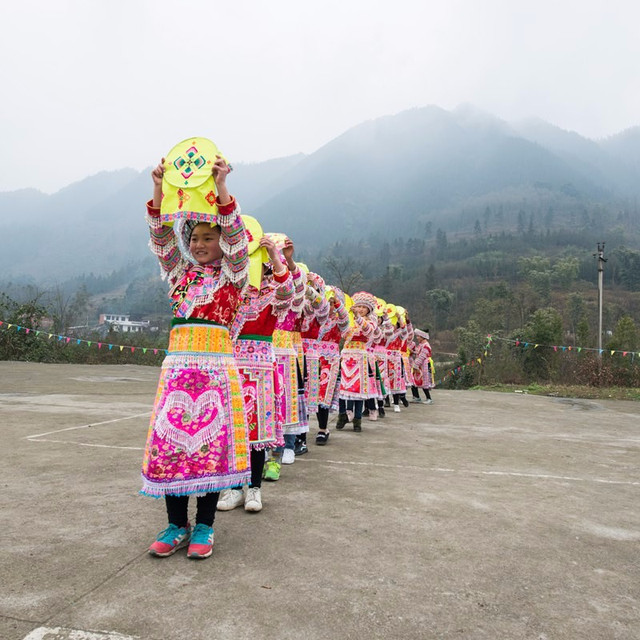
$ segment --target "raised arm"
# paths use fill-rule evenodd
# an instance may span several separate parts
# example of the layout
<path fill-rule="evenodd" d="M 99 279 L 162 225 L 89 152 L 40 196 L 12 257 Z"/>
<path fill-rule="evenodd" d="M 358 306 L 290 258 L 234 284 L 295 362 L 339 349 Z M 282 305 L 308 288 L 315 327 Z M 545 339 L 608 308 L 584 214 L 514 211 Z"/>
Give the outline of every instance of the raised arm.
<path fill-rule="evenodd" d="M 218 194 L 216 200 L 218 208 L 217 221 L 221 229 L 220 244 L 223 253 L 222 272 L 225 278 L 238 288 L 243 288 L 248 280 L 249 259 L 248 254 L 248 244 L 244 224 L 240 215 L 240 209 L 235 200 L 229 193 L 226 184 L 226 178 L 231 170 L 229 166 L 222 158 L 218 156 L 212 170 Z"/>
<path fill-rule="evenodd" d="M 153 197 L 147 204 L 146 220 L 149 226 L 150 236 L 149 246 L 151 250 L 157 257 L 161 266 L 163 279 L 167 279 L 173 286 L 184 270 L 186 263 L 179 250 L 173 228 L 162 224 L 160 220 L 160 209 L 162 197 L 162 181 L 164 173 L 164 157 L 160 163 L 151 173 L 153 184 Z"/>

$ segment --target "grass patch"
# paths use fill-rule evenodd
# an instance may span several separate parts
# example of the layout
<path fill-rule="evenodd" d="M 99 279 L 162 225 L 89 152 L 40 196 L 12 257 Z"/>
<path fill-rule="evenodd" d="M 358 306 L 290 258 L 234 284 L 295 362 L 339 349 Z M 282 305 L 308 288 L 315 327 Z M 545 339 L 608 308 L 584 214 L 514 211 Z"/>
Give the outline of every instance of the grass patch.
<path fill-rule="evenodd" d="M 520 392 L 528 394 L 556 397 L 591 399 L 601 400 L 608 399 L 640 401 L 640 388 L 600 387 L 532 383 L 528 385 L 498 384 L 475 386 L 472 390 L 482 390 L 504 392 L 509 393 Z"/>

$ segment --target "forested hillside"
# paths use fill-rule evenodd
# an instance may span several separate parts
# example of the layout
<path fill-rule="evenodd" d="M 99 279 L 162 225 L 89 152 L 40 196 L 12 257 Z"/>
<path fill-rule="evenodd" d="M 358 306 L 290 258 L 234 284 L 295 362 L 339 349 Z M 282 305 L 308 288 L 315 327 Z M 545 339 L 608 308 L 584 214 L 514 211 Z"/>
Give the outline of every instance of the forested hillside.
<path fill-rule="evenodd" d="M 267 231 L 285 231 L 295 242 L 298 259 L 350 292 L 363 288 L 410 309 L 415 323 L 431 327 L 436 351 L 455 354 L 464 336 L 475 335 L 475 350 L 488 333 L 505 336 L 525 335 L 538 313 L 553 309 L 556 343 L 592 346 L 596 344 L 596 246 L 606 242 L 604 327 L 608 339 L 614 339 L 617 325 L 627 316 L 636 325 L 640 320 L 640 128 L 630 129 L 606 140 L 589 140 L 536 119 L 510 124 L 468 106 L 451 111 L 428 106 L 360 124 L 308 156 L 301 155 L 250 165 L 237 164 L 229 181 L 245 212 L 256 216 Z M 52 305 L 61 327 L 96 317 L 101 310 L 121 311 L 167 324 L 168 312 L 164 286 L 146 246 L 148 238 L 143 215 L 151 184 L 147 171 L 124 170 L 90 177 L 50 196 L 31 190 L 0 194 L 3 290 L 14 301 L 31 294 Z M 26 278 L 33 286 L 27 292 L 22 285 Z"/>

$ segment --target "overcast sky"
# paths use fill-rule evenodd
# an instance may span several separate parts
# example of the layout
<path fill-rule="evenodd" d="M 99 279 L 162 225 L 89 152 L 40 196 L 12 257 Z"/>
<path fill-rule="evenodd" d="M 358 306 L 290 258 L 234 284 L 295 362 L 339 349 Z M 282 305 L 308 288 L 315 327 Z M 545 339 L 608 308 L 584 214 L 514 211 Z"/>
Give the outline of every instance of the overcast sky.
<path fill-rule="evenodd" d="M 310 153 L 364 120 L 432 104 L 449 109 L 468 102 L 510 121 L 534 115 L 594 139 L 610 135 L 640 123 L 640 3 L 635 0 L 386 0 L 56 0 L 2 0 L 0 129 L 2 145 L 0 192 L 33 186 L 49 193 L 103 169 L 148 167 L 180 140 L 196 134 L 212 138 L 232 162 L 253 162 L 301 152 Z"/>

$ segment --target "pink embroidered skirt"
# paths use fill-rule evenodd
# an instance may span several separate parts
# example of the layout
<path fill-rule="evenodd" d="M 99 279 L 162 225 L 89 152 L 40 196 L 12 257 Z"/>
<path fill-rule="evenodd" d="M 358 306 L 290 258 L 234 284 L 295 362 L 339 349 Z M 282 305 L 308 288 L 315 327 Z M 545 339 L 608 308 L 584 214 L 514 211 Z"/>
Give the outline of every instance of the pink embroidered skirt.
<path fill-rule="evenodd" d="M 240 336 L 234 346 L 236 363 L 240 373 L 242 381 L 245 410 L 249 432 L 249 442 L 252 449 L 267 449 L 284 445 L 280 415 L 278 379 L 276 375 L 276 362 L 271 340 L 246 339 Z"/>
<path fill-rule="evenodd" d="M 210 493 L 244 484 L 250 477 L 249 449 L 241 383 L 228 330 L 220 326 L 194 323 L 177 325 L 171 330 L 168 353 L 163 364 L 149 428 L 142 469 L 142 494 L 154 497 Z"/>
<path fill-rule="evenodd" d="M 369 395 L 368 356 L 365 344 L 360 342 L 352 342 L 344 345 L 341 355 L 341 373 L 339 395 L 340 399 L 351 400 L 367 399 Z"/>
<path fill-rule="evenodd" d="M 338 411 L 339 391 L 339 386 L 338 382 L 340 371 L 340 351 L 338 343 L 326 341 L 318 341 L 317 348 L 319 359 L 320 376 L 319 385 L 319 406 L 335 411 Z"/>
<path fill-rule="evenodd" d="M 388 391 L 393 394 L 397 393 L 401 394 L 406 392 L 406 385 L 403 373 L 402 355 L 401 355 L 400 351 L 393 349 L 387 349 L 387 356 L 389 386 Z"/>

